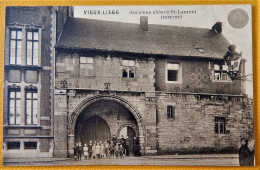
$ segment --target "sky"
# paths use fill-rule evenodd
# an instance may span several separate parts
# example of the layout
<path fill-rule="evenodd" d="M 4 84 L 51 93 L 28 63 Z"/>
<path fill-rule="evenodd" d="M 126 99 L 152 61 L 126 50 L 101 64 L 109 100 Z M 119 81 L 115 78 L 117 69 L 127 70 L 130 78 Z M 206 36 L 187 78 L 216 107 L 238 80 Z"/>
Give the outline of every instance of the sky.
<path fill-rule="evenodd" d="M 148 16 L 148 24 L 170 25 L 177 26 L 208 28 L 210 29 L 216 22 L 222 22 L 222 33 L 231 44 L 235 44 L 237 52 L 242 52 L 242 57 L 246 59 L 246 75 L 252 74 L 252 16 L 251 5 L 187 5 L 185 6 L 74 6 L 74 16 L 80 18 L 85 18 L 103 20 L 115 21 L 131 23 L 139 23 L 140 16 Z M 231 11 L 238 8 L 242 9 L 248 13 L 249 19 L 247 23 L 244 27 L 240 28 L 234 28 L 228 21 L 228 16 Z M 246 92 L 250 98 L 253 96 L 253 82 L 249 80 L 245 81 L 246 85 Z M 170 16 L 170 18 L 164 19 L 161 17 Z M 189 11 L 189 13 L 183 14 L 183 11 Z M 145 11 L 145 13 L 140 14 L 140 11 Z M 117 12 L 113 13 L 113 10 Z M 101 13 L 97 13 L 98 10 Z"/>

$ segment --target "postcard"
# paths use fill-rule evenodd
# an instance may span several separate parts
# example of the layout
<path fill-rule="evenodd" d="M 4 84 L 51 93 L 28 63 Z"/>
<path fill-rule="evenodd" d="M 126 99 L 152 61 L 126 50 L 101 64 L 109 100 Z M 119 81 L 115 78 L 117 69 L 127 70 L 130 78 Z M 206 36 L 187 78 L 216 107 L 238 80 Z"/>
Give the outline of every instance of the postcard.
<path fill-rule="evenodd" d="M 223 166 L 254 166 L 254 128 L 252 52 L 252 16 L 251 5 L 188 5 L 184 6 L 10 6 L 6 7 L 4 62 L 3 117 L 3 164 L 7 166 L 22 166 L 79 165 L 144 165 Z"/>

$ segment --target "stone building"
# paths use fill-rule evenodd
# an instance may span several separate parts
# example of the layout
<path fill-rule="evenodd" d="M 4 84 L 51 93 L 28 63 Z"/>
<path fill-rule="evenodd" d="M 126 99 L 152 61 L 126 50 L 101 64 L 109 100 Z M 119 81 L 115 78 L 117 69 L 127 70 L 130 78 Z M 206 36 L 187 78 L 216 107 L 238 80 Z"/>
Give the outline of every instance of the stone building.
<path fill-rule="evenodd" d="M 239 146 L 240 137 L 253 137 L 253 120 L 252 103 L 244 93 L 244 85 L 241 79 L 231 80 L 228 74 L 227 67 L 224 63 L 223 58 L 230 44 L 222 34 L 222 25 L 219 21 L 211 29 L 176 27 L 177 26 L 148 25 L 148 17 L 140 17 L 140 24 L 135 24 L 86 19 L 72 18 L 67 19 L 61 36 L 56 46 L 55 86 L 54 103 L 55 108 L 54 137 L 55 146 L 54 151 L 54 156 L 61 157 L 72 156 L 75 142 L 88 143 L 92 141 L 104 141 L 114 135 L 119 136 L 124 131 L 132 141 L 134 136 L 139 136 L 142 154 L 193 153 L 203 153 L 236 152 Z M 242 60 L 237 77 L 245 75 L 245 61 Z"/>
<path fill-rule="evenodd" d="M 103 142 L 114 135 L 118 136 L 127 135 L 131 141 L 136 135 L 140 140 L 142 154 L 204 153 L 233 152 L 237 151 L 241 137 L 253 138 L 253 118 L 252 101 L 248 99 L 245 93 L 243 81 L 239 79 L 231 80 L 228 74 L 223 58 L 230 44 L 221 33 L 221 23 L 216 23 L 212 29 L 192 28 L 148 24 L 148 18 L 140 17 L 140 24 L 135 24 L 74 18 L 72 8 L 66 7 L 9 7 L 6 12 L 5 62 L 4 95 L 4 148 L 3 157 L 11 157 L 19 155 L 23 157 L 27 156 L 50 157 L 71 157 L 73 153 L 73 148 L 76 142 L 87 143 L 91 140 Z M 245 61 L 241 61 L 238 77 L 245 74 Z"/>
<path fill-rule="evenodd" d="M 53 110 L 54 78 L 53 66 L 55 54 L 54 46 L 61 31 L 64 23 L 67 16 L 72 15 L 72 9 L 67 7 L 6 7 L 5 49 L 4 58 L 4 73 L 3 128 L 3 158 L 13 157 L 52 157 L 54 146 Z"/>

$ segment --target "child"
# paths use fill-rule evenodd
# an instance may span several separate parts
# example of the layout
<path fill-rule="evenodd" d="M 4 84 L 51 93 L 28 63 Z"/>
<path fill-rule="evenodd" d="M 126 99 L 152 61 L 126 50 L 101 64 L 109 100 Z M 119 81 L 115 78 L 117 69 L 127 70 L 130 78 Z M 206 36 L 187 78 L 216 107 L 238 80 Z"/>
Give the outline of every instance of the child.
<path fill-rule="evenodd" d="M 123 157 L 124 153 L 124 148 L 122 144 L 121 144 L 119 148 L 119 154 L 121 159 L 124 159 L 124 155 Z"/>
<path fill-rule="evenodd" d="M 88 148 L 87 144 L 84 144 L 83 150 L 84 158 L 87 159 L 88 159 L 89 155 Z"/>
<path fill-rule="evenodd" d="M 114 149 L 114 145 L 115 144 L 111 143 L 110 148 L 110 156 L 114 157 L 115 156 L 114 152 L 115 154 Z"/>
<path fill-rule="evenodd" d="M 104 144 L 105 148 L 105 150 L 106 158 L 110 158 L 110 154 L 109 151 L 110 153 L 109 148 L 110 148 L 109 143 L 105 142 L 105 146 Z"/>
<path fill-rule="evenodd" d="M 116 144 L 114 148 L 114 150 L 116 158 L 117 160 L 119 153 L 119 144 Z"/>
<path fill-rule="evenodd" d="M 96 148 L 96 156 L 98 160 L 100 157 L 100 155 L 101 147 L 99 143 L 97 143 Z"/>
<path fill-rule="evenodd" d="M 100 157 L 103 158 L 105 157 L 105 148 L 104 143 L 103 145 L 100 141 Z"/>
<path fill-rule="evenodd" d="M 96 142 L 95 142 L 92 147 L 92 158 L 95 159 L 96 159 L 97 154 L 96 153 Z"/>

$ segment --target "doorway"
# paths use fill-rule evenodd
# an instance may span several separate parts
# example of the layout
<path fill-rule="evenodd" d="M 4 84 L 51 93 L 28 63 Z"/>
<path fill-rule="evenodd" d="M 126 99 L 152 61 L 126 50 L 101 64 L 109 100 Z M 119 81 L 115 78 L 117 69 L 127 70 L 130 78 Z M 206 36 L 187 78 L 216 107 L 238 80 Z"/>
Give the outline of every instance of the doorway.
<path fill-rule="evenodd" d="M 135 130 L 131 127 L 127 127 L 129 126 L 122 128 L 120 131 L 119 135 L 121 138 L 122 134 L 124 137 L 128 136 L 129 142 L 129 151 L 131 155 L 133 152 L 133 144 L 134 138 L 136 135 Z"/>
<path fill-rule="evenodd" d="M 105 120 L 100 117 L 96 115 L 94 115 L 86 120 L 86 121 L 80 123 L 76 132 L 78 137 L 76 141 L 76 142 L 80 142 L 83 144 L 87 143 L 86 144 L 90 142 L 90 140 L 93 142 L 101 142 L 103 143 L 109 139 L 110 137 L 111 136 L 109 127 Z"/>

